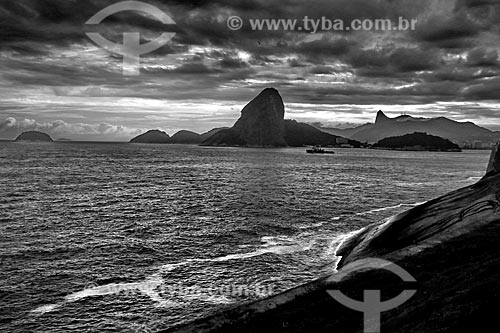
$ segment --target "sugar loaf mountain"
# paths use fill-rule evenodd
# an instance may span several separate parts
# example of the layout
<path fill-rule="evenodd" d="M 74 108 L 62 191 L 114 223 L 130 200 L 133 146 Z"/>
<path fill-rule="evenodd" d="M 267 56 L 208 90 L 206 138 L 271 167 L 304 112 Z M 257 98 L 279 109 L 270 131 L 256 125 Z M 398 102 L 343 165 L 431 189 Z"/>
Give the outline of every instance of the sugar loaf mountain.
<path fill-rule="evenodd" d="M 376 118 L 375 123 L 365 124 L 357 127 L 344 129 L 319 127 L 323 131 L 363 142 L 374 143 L 382 139 L 389 137 L 395 137 L 418 132 L 436 136 L 447 139 L 465 148 L 482 148 L 489 147 L 494 143 L 500 139 L 500 133 L 478 126 L 471 122 L 458 122 L 444 117 L 430 118 L 420 118 L 404 115 L 394 118 L 389 118 L 382 111 L 378 111 Z"/>
<path fill-rule="evenodd" d="M 202 134 L 186 131 L 180 131 L 170 138 L 166 133 L 158 131 L 150 131 L 131 140 L 135 143 L 180 143 L 199 144 L 206 146 L 261 147 L 265 148 L 278 147 L 297 147 L 309 145 L 320 145 L 324 146 L 333 145 L 343 142 L 354 147 L 361 147 L 360 141 L 344 139 L 339 136 L 324 132 L 308 124 L 298 122 L 294 120 L 284 120 L 285 108 L 282 98 L 277 90 L 273 88 L 266 88 L 261 93 L 245 106 L 241 112 L 241 116 L 231 128 L 218 128 Z"/>

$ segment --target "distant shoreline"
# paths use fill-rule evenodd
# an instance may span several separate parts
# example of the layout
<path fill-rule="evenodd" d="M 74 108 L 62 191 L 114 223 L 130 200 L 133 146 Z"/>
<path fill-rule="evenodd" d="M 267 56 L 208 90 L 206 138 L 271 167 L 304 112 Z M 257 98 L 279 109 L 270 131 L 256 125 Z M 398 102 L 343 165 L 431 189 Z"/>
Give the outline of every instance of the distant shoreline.
<path fill-rule="evenodd" d="M 378 150 L 382 150 L 401 151 L 413 151 L 432 152 L 461 152 L 464 150 L 462 149 L 435 149 L 429 148 L 421 149 L 409 147 L 401 148 L 378 147 L 373 147 L 372 149 Z"/>
<path fill-rule="evenodd" d="M 146 145 L 153 145 L 170 146 L 168 145 L 179 146 L 181 145 L 186 146 L 191 146 L 208 147 L 206 146 L 202 146 L 198 144 L 180 143 L 133 143 L 126 141 L 81 141 L 77 140 L 65 141 L 60 141 L 56 140 L 52 142 L 34 141 L 17 141 L 14 139 L 0 139 L 0 142 L 25 143 L 40 143 L 73 144 L 73 143 L 80 144 L 84 143 L 103 144 L 123 144 Z M 409 151 L 436 152 L 459 152 L 452 150 L 430 150 L 408 149 L 379 148 L 371 148 L 359 147 L 361 148 L 352 147 L 348 148 L 344 147 L 331 147 L 337 149 L 369 149 L 380 150 L 403 151 Z M 492 148 L 461 148 L 462 151 L 490 151 Z M 268 148 L 262 147 L 257 147 L 260 149 L 276 149 L 277 147 Z M 302 147 L 281 147 L 284 148 L 306 148 L 306 146 Z M 251 147 L 232 147 L 235 148 L 253 148 Z M 219 146 L 219 148 L 224 148 L 223 146 Z"/>

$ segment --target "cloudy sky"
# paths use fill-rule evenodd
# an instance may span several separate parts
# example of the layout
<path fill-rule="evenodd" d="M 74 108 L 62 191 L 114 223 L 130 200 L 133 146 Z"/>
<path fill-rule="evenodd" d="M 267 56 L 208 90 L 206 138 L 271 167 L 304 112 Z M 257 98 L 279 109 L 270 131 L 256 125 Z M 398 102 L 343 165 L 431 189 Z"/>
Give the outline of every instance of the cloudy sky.
<path fill-rule="evenodd" d="M 242 107 L 265 87 L 273 86 L 279 90 L 286 103 L 286 117 L 308 122 L 317 121 L 333 125 L 371 122 L 379 108 L 394 117 L 404 112 L 412 115 L 429 117 L 446 116 L 458 121 L 473 121 L 490 129 L 500 130 L 500 63 L 498 57 L 500 42 L 500 2 L 491 0 L 219 0 L 212 1 L 144 0 L 168 14 L 177 24 L 167 26 L 143 13 L 125 12 L 108 17 L 100 26 L 84 25 L 96 12 L 119 0 L 1 0 L 0 5 L 0 138 L 12 138 L 24 130 L 36 129 L 48 132 L 56 138 L 63 137 L 82 140 L 127 140 L 146 129 L 159 128 L 171 134 L 182 128 L 202 132 L 215 127 L 231 126 L 238 117 Z M 316 19 L 324 17 L 349 21 L 356 19 L 390 19 L 396 21 L 400 17 L 418 20 L 415 31 L 317 31 L 252 31 L 248 20 L 263 18 L 301 19 L 305 16 Z M 122 55 L 108 53 L 92 42 L 84 33 L 96 30 L 108 39 L 121 44 L 124 32 L 140 32 L 143 44 L 166 31 L 175 32 L 175 37 L 163 47 L 142 57 L 140 76 L 122 76 Z M 227 19 L 235 14 L 243 19 L 243 28 L 235 32 L 227 27 Z"/>

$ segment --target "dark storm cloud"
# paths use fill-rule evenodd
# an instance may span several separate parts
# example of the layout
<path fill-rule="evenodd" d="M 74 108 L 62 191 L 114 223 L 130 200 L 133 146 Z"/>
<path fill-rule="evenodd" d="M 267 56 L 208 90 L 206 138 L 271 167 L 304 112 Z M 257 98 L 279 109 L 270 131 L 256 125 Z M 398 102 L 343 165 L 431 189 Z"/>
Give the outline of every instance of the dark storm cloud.
<path fill-rule="evenodd" d="M 304 42 L 291 49 L 295 52 L 306 56 L 310 59 L 317 59 L 319 58 L 323 59 L 326 57 L 339 56 L 347 53 L 351 48 L 355 46 L 356 42 L 355 41 L 351 41 L 345 38 L 335 39 L 325 37 L 321 38 L 321 39 L 309 42 Z"/>
<path fill-rule="evenodd" d="M 419 71 L 430 70 L 439 67 L 441 59 L 437 53 L 433 50 L 423 50 L 419 48 L 398 48 L 392 53 L 390 57 L 390 61 L 391 65 L 395 66 L 398 70 L 404 72 Z"/>
<path fill-rule="evenodd" d="M 480 80 L 476 83 L 470 85 L 464 89 L 463 94 L 466 97 L 476 100 L 500 100 L 500 77 L 496 77 L 493 79 L 486 80 L 484 79 Z"/>
<path fill-rule="evenodd" d="M 439 43 L 450 40 L 455 40 L 463 38 L 475 36 L 480 32 L 480 26 L 469 19 L 464 10 L 458 14 L 453 15 L 452 17 L 432 16 L 419 24 L 419 28 L 416 32 L 417 37 L 424 41 Z"/>
<path fill-rule="evenodd" d="M 278 88 L 288 103 L 296 103 L 361 105 L 392 104 L 413 105 L 443 102 L 472 102 L 498 99 L 500 69 L 498 57 L 500 22 L 499 1 L 473 0 L 318 0 L 310 1 L 288 0 L 144 0 L 169 14 L 177 24 L 167 27 L 154 19 L 131 12 L 112 15 L 97 27 L 85 26 L 85 22 L 98 11 L 119 0 L 1 0 L 0 5 L 0 58 L 2 70 L 0 88 L 39 89 L 63 97 L 132 97 L 162 100 L 213 100 L 246 102 L 262 89 L 272 85 Z M 322 17 L 345 20 L 386 18 L 396 20 L 401 16 L 410 19 L 418 19 L 417 31 L 395 32 L 324 32 L 313 34 L 303 31 L 251 31 L 248 19 L 281 18 L 301 20 L 304 16 L 317 19 Z M 120 42 L 124 31 L 139 31 L 144 41 L 155 38 L 165 30 L 177 32 L 175 38 L 160 49 L 141 57 L 143 66 L 140 77 L 124 77 L 121 72 L 122 56 L 103 52 L 86 37 L 85 31 L 98 31 L 111 41 Z M 246 22 L 240 31 L 227 29 L 226 19 L 232 15 L 240 15 Z"/>
<path fill-rule="evenodd" d="M 369 50 L 355 49 L 344 57 L 345 61 L 353 67 L 356 71 L 357 75 L 369 77 L 407 78 L 409 83 L 418 78 L 414 72 L 434 70 L 438 68 L 442 65 L 442 61 L 440 53 L 438 49 L 433 49 L 413 47 L 399 47 L 397 48 L 387 48 L 376 50 Z"/>
<path fill-rule="evenodd" d="M 431 82 L 436 81 L 440 81 L 447 82 L 445 81 L 461 82 L 465 83 L 469 82 L 473 82 L 477 79 L 495 77 L 500 74 L 498 70 L 490 68 L 482 68 L 478 70 L 477 68 L 466 67 L 452 66 L 440 69 L 424 75 L 423 74 L 424 79 Z"/>
<path fill-rule="evenodd" d="M 474 49 L 470 51 L 468 55 L 467 64 L 471 66 L 488 67 L 494 67 L 499 65 L 498 58 L 498 51 L 494 49 L 489 50 L 485 48 L 480 47 Z"/>
<path fill-rule="evenodd" d="M 31 49 L 34 53 L 41 53 L 47 45 L 66 46 L 76 43 L 88 43 L 85 32 L 92 31 L 92 27 L 86 26 L 85 22 L 100 10 L 111 4 L 118 2 L 113 0 L 90 0 L 86 1 L 72 0 L 5 0 L 0 3 L 0 20 L 1 28 L 0 32 L 1 48 L 7 50 L 20 51 L 27 54 Z M 130 31 L 129 27 L 135 27 L 134 30 L 145 31 L 151 31 L 151 33 L 175 30 L 176 27 L 166 26 L 155 20 L 129 12 L 113 14 L 104 21 L 109 28 L 107 32 L 115 41 L 119 41 L 123 31 Z M 22 42 L 31 43 L 31 48 L 20 46 Z"/>
<path fill-rule="evenodd" d="M 68 1 L 30 0 L 10 1 L 8 0 L 0 2 L 0 11 L 1 25 L 0 36 L 1 44 L 4 49 L 17 42 L 46 43 L 58 45 L 67 45 L 72 42 L 81 40 L 85 37 L 81 32 L 82 24 L 94 13 L 95 5 L 93 1 L 86 2 L 82 1 Z"/>
<path fill-rule="evenodd" d="M 213 69 L 212 69 L 208 67 L 202 63 L 189 63 L 191 64 L 186 64 L 178 67 L 174 69 L 167 71 L 172 73 L 189 74 L 201 74 L 214 73 L 218 72 L 217 70 Z"/>
<path fill-rule="evenodd" d="M 364 50 L 362 49 L 356 49 L 354 52 L 350 53 L 348 59 L 347 57 L 347 62 L 351 64 L 355 68 L 381 68 L 385 67 L 389 65 L 389 55 L 392 50 L 390 49 L 377 50 L 373 49 Z"/>
<path fill-rule="evenodd" d="M 317 66 L 313 68 L 310 71 L 311 74 L 332 74 L 336 72 L 337 71 L 333 68 L 329 66 Z"/>
<path fill-rule="evenodd" d="M 237 58 L 233 58 L 229 56 L 225 55 L 223 59 L 218 62 L 220 63 L 218 63 L 221 68 L 228 69 L 243 68 L 248 67 L 248 64 L 241 60 Z"/>

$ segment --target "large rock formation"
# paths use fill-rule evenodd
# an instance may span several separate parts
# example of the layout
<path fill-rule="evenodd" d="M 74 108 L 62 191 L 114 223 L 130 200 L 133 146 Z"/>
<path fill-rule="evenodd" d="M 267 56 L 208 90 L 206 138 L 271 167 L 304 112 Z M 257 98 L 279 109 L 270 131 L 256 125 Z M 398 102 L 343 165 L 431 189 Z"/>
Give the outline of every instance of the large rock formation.
<path fill-rule="evenodd" d="M 30 141 L 47 142 L 51 142 L 53 141 L 51 137 L 47 134 L 42 132 L 36 131 L 26 131 L 28 132 L 24 132 L 18 136 L 15 140 L 16 141 Z"/>
<path fill-rule="evenodd" d="M 132 143 L 162 143 L 162 144 L 171 142 L 171 140 L 170 136 L 166 133 L 162 131 L 158 130 L 150 130 L 145 133 L 138 136 L 129 141 Z"/>
<path fill-rule="evenodd" d="M 204 142 L 204 145 L 221 145 L 238 146 L 261 147 L 282 147 L 287 145 L 284 139 L 285 132 L 284 115 L 284 106 L 282 98 L 276 89 L 272 88 L 267 88 L 245 106 L 241 112 L 241 116 L 231 129 L 223 130 L 214 135 Z"/>
<path fill-rule="evenodd" d="M 500 151 L 499 146 L 500 148 L 500 142 L 495 145 L 495 146 L 492 150 L 488 166 L 486 175 L 488 176 L 488 175 L 500 172 Z"/>
<path fill-rule="evenodd" d="M 375 123 L 381 124 L 385 123 L 390 122 L 390 118 L 386 116 L 384 112 L 380 110 L 377 113 Z"/>
<path fill-rule="evenodd" d="M 307 124 L 299 123 L 292 120 L 284 120 L 285 111 L 283 101 L 277 90 L 273 88 L 268 88 L 264 90 L 246 106 L 241 112 L 241 116 L 232 128 L 221 130 L 204 141 L 201 145 L 214 146 L 237 146 L 260 147 L 276 147 L 314 145 L 336 145 L 338 136 L 332 135 L 321 131 Z M 351 140 L 348 142 L 354 146 L 359 146 L 361 143 Z"/>
<path fill-rule="evenodd" d="M 238 132 L 247 145 L 252 146 L 285 146 L 287 145 L 284 139 L 285 132 L 284 117 L 285 112 L 282 98 L 276 89 L 272 88 L 268 88 L 263 91 L 247 105 L 243 109 L 240 117 L 233 127 L 234 130 Z"/>
<path fill-rule="evenodd" d="M 337 252 L 343 258 L 338 266 L 342 266 L 357 259 L 367 257 L 384 257 L 391 254 L 401 256 L 423 248 L 430 247 L 461 234 L 467 233 L 482 226 L 500 220 L 500 156 L 498 143 L 491 155 L 486 175 L 477 183 L 455 191 L 416 207 L 393 217 L 385 221 L 368 226 L 355 236 L 344 242 Z"/>

